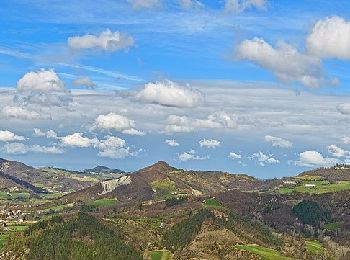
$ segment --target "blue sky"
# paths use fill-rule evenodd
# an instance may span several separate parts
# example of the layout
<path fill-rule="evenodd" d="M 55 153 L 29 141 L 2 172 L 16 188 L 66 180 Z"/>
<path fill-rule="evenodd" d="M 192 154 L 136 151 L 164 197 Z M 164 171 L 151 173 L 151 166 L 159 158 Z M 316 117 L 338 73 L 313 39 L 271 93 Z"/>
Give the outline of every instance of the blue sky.
<path fill-rule="evenodd" d="M 350 37 L 349 1 L 225 0 L 133 0 L 73 1 L 36 0 L 32 1 L 15 0 L 2 5 L 0 13 L 0 156 L 38 166 L 50 165 L 82 170 L 100 164 L 132 171 L 163 159 L 176 167 L 190 169 L 225 170 L 233 173 L 243 172 L 262 178 L 291 175 L 312 168 L 347 162 L 350 158 L 349 118 L 350 114 L 349 81 Z"/>

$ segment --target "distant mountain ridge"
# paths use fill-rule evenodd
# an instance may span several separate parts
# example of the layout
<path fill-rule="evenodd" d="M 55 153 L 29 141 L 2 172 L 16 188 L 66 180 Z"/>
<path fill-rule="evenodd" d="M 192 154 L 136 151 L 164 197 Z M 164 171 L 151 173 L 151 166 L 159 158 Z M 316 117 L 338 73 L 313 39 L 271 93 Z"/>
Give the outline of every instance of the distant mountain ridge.
<path fill-rule="evenodd" d="M 257 188 L 269 188 L 271 181 L 264 181 L 256 179 L 251 176 L 243 174 L 231 174 L 226 172 L 214 171 L 188 171 L 176 168 L 163 161 L 158 161 L 157 163 L 129 174 L 125 174 L 122 176 L 129 176 L 131 181 L 124 185 L 117 185 L 115 189 L 106 194 L 99 196 L 103 189 L 101 183 L 94 186 L 65 196 L 66 201 L 83 201 L 98 197 L 106 197 L 117 198 L 121 201 L 130 201 L 163 200 L 172 197 L 178 197 L 197 196 L 222 192 L 234 189 L 240 189 L 245 191 L 249 191 Z"/>
<path fill-rule="evenodd" d="M 106 166 L 97 166 L 91 169 L 86 169 L 82 172 L 86 173 L 95 174 L 107 173 L 124 174 L 125 172 L 125 171 L 118 169 L 112 169 Z"/>
<path fill-rule="evenodd" d="M 342 164 L 336 164 L 335 166 L 324 168 L 325 167 L 314 169 L 300 173 L 298 176 L 299 177 L 314 176 L 321 177 L 329 181 L 337 181 L 350 180 L 350 165 Z"/>

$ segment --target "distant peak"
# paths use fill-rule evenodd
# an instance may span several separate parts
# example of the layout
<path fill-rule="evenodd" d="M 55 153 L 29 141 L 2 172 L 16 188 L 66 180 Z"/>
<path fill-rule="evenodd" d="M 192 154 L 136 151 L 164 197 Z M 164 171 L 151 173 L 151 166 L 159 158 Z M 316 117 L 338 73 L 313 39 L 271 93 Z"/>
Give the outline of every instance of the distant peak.
<path fill-rule="evenodd" d="M 158 162 L 152 165 L 152 166 L 157 167 L 171 167 L 167 162 L 163 161 L 158 161 Z"/>
<path fill-rule="evenodd" d="M 169 165 L 167 162 L 163 161 L 159 161 L 155 163 L 154 164 L 143 169 L 140 171 L 149 172 L 149 171 L 156 172 L 166 172 L 174 170 L 175 168 Z"/>

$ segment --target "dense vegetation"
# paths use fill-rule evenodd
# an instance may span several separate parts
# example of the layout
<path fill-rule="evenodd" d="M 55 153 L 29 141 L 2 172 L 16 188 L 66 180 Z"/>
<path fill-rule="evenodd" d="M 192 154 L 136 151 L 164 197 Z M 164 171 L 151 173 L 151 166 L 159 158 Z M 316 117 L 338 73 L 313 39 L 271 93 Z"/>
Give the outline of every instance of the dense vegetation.
<path fill-rule="evenodd" d="M 318 203 L 313 201 L 305 200 L 304 200 L 293 207 L 293 213 L 297 216 L 301 223 L 306 224 L 308 224 L 314 226 L 319 226 L 319 225 L 322 221 L 326 221 L 329 219 L 329 215 L 321 209 Z"/>
<path fill-rule="evenodd" d="M 7 250 L 16 253 L 15 259 L 20 259 L 25 256 L 22 248 L 15 248 L 19 245 L 18 240 L 24 244 L 28 246 L 29 252 L 26 259 L 31 259 L 35 260 L 46 259 L 58 260 L 67 259 L 81 260 L 86 259 L 114 259 L 141 259 L 140 255 L 132 248 L 123 242 L 120 236 L 113 230 L 101 223 L 96 218 L 80 212 L 78 216 L 68 221 L 63 221 L 63 219 L 58 217 L 48 221 L 39 222 L 26 230 L 23 237 L 10 239 Z"/>
<path fill-rule="evenodd" d="M 191 240 L 193 240 L 200 230 L 204 220 L 212 216 L 211 211 L 204 209 L 182 221 L 176 224 L 165 233 L 164 238 L 164 245 L 169 249 L 175 251 L 181 249 L 187 245 Z"/>
<path fill-rule="evenodd" d="M 227 218 L 221 220 L 222 225 L 227 228 L 231 230 L 236 234 L 248 241 L 254 242 L 255 243 L 273 247 L 277 247 L 282 245 L 282 240 L 272 233 L 272 231 L 266 226 L 259 222 L 250 220 L 248 219 L 232 213 L 229 213 Z"/>

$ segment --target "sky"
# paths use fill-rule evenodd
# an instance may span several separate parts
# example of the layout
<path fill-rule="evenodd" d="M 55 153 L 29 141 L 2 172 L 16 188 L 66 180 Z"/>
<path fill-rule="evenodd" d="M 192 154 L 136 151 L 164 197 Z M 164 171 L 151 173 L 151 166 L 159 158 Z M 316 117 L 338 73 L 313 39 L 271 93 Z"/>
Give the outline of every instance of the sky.
<path fill-rule="evenodd" d="M 101 165 L 132 171 L 162 160 L 178 168 L 205 170 L 220 170 L 235 173 L 246 173 L 259 178 L 270 178 L 294 175 L 303 171 L 319 167 L 328 167 L 337 163 L 350 163 L 350 98 L 349 94 L 350 36 L 350 1 L 307 0 L 303 1 L 279 0 L 107 0 L 94 1 L 14 0 L 2 4 L 0 11 L 0 157 L 20 161 L 37 167 L 52 166 L 78 170 Z"/>

